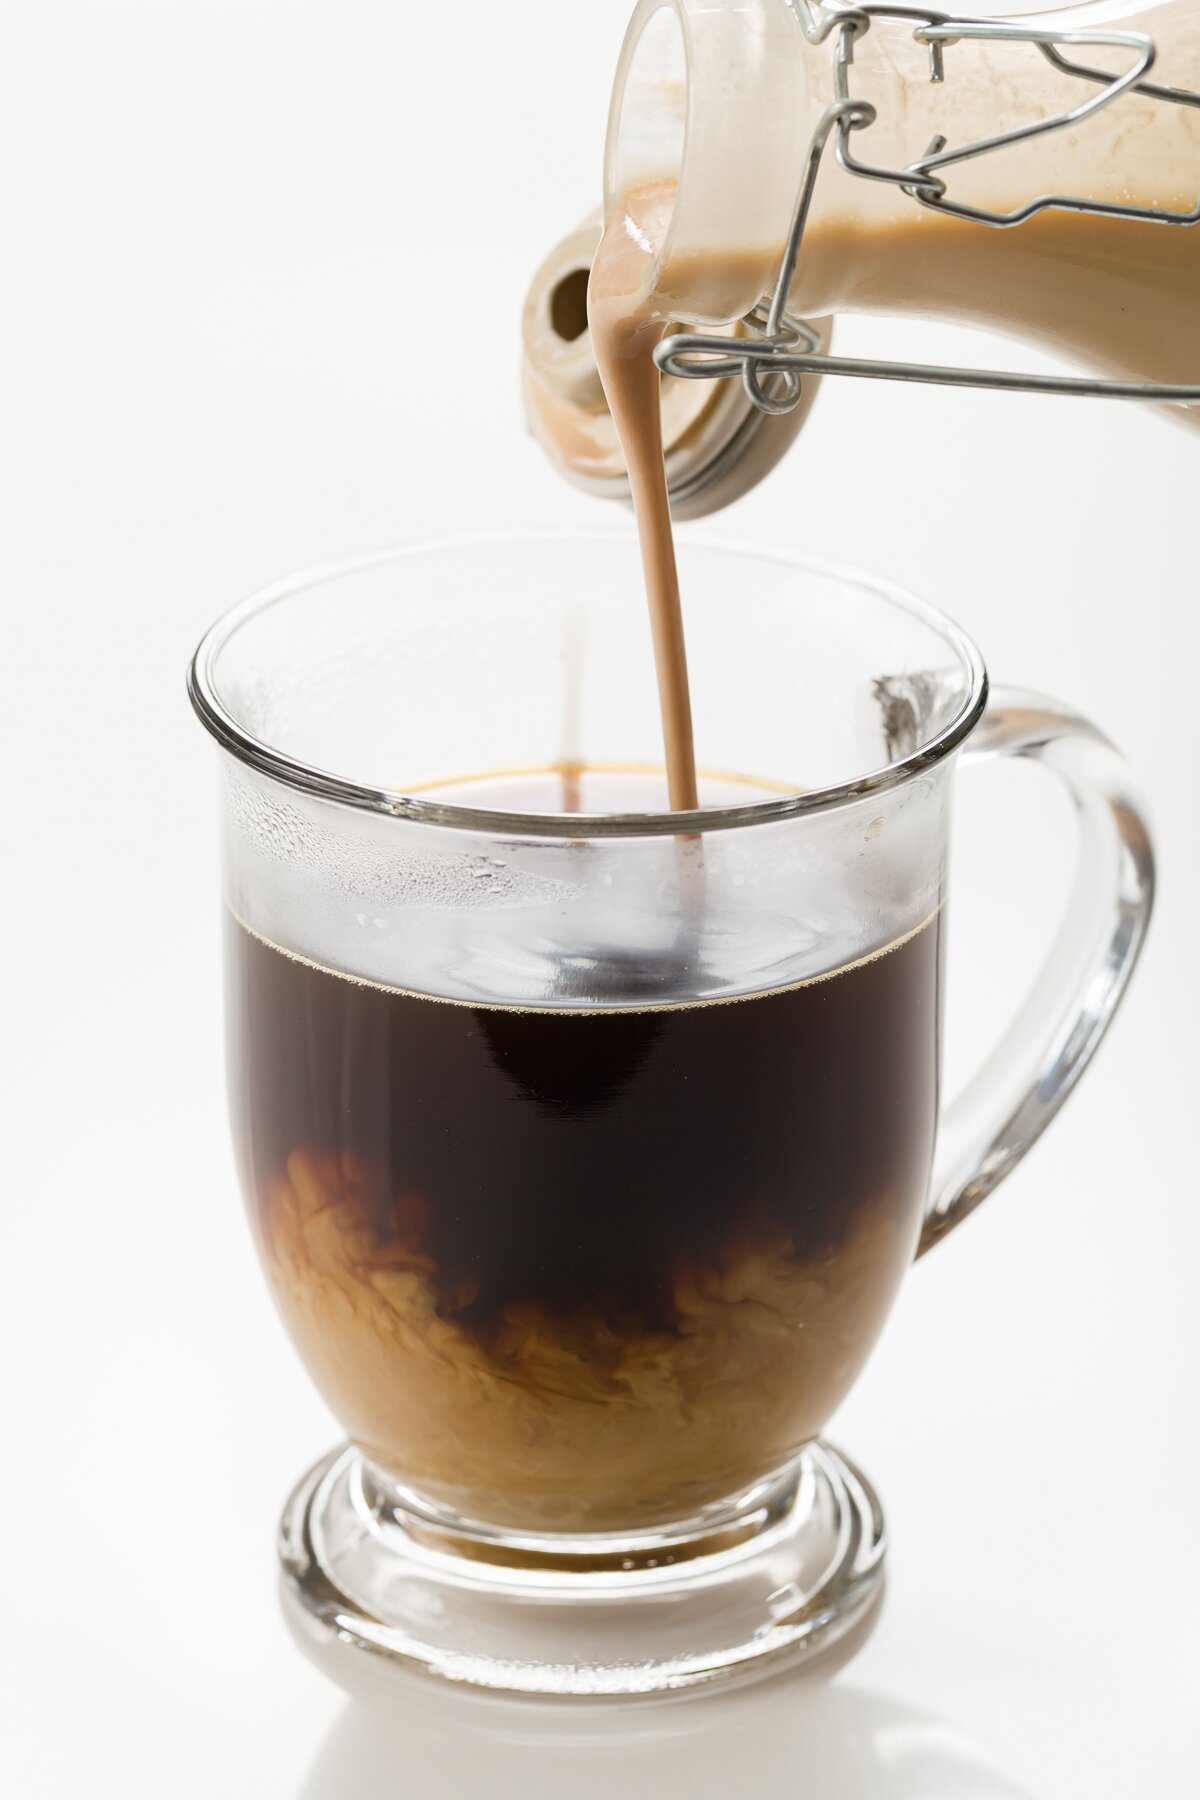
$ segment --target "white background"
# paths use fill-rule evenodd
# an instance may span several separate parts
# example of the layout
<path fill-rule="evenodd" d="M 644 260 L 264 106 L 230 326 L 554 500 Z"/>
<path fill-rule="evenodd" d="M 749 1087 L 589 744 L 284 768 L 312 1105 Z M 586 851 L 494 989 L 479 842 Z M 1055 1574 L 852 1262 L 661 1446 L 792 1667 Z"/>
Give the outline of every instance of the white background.
<path fill-rule="evenodd" d="M 299 565 L 470 525 L 593 522 L 605 509 L 560 485 L 523 432 L 516 387 L 523 285 L 551 242 L 596 202 L 602 127 L 626 0 L 517 0 L 517 4 L 285 0 L 60 1 L 7 11 L 0 73 L 4 838 L 3 1487 L 0 1781 L 13 1796 L 389 1796 L 800 1793 L 840 1800 L 1010 1795 L 1032 1800 L 1181 1800 L 1196 1793 L 1199 1616 L 1195 1136 L 1198 842 L 1195 771 L 1197 440 L 1124 406 L 829 383 L 791 460 L 720 528 L 860 562 L 940 602 L 977 636 L 995 676 L 1056 692 L 1107 725 L 1138 765 L 1157 814 L 1163 890 L 1150 948 L 1111 1041 L 1052 1134 L 986 1210 L 911 1278 L 875 1360 L 834 1430 L 882 1488 L 893 1532 L 889 1593 L 879 1629 L 840 1675 L 600 1724 L 565 1745 L 535 1720 L 399 1698 L 381 1724 L 302 1661 L 285 1636 L 274 1599 L 273 1519 L 291 1481 L 336 1435 L 270 1312 L 234 1191 L 222 1101 L 213 754 L 185 705 L 183 667 L 200 630 L 233 599 Z M 951 1073 L 987 1043 L 1031 964 L 1064 879 L 1070 826 L 1033 780 L 983 773 L 962 783 L 952 940 Z M 1030 355 L 968 333 L 877 320 L 845 327 L 840 347 L 962 360 Z"/>

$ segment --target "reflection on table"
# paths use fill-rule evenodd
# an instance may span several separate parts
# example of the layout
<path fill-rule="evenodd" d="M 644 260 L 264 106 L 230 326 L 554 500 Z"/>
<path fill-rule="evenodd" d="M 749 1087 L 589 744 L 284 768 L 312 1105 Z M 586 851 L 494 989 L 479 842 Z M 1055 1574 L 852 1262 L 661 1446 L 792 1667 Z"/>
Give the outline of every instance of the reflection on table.
<path fill-rule="evenodd" d="M 494 1700 L 365 1665 L 344 1651 L 328 1665 L 355 1694 L 326 1740 L 297 1800 L 408 1800 L 544 1800 L 725 1800 L 750 1791 L 805 1800 L 1035 1800 L 1005 1777 L 988 1751 L 947 1722 L 833 1678 L 874 1627 L 873 1616 L 837 1654 L 813 1669 L 730 1691 L 640 1706 L 556 1707 Z"/>

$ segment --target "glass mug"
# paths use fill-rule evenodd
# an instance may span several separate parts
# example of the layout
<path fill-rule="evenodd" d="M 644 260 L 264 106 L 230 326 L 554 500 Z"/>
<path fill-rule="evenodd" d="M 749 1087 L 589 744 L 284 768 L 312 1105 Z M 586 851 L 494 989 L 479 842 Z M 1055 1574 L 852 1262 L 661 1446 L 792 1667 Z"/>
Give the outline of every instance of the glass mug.
<path fill-rule="evenodd" d="M 1096 729 L 1053 703 L 1024 694 L 992 695 L 975 647 L 938 611 L 879 582 L 800 557 L 695 541 L 680 546 L 704 807 L 688 815 L 666 811 L 653 667 L 633 536 L 570 532 L 477 539 L 413 549 L 294 578 L 233 609 L 202 641 L 190 673 L 191 700 L 221 747 L 230 1093 L 238 1165 L 270 1288 L 303 1362 L 350 1439 L 306 1475 L 285 1510 L 280 1547 L 288 1614 L 309 1649 L 346 1646 L 508 1692 L 613 1696 L 680 1689 L 828 1644 L 867 1612 L 885 1551 L 879 1502 L 858 1470 L 818 1436 L 868 1358 L 906 1268 L 1007 1175 L 1063 1101 L 1109 1023 L 1145 936 L 1154 875 L 1146 822 L 1123 761 Z M 938 1119 L 942 924 L 951 795 L 958 759 L 1002 754 L 1040 761 L 1067 783 L 1082 822 L 1078 876 L 1057 951 L 986 1069 Z"/>

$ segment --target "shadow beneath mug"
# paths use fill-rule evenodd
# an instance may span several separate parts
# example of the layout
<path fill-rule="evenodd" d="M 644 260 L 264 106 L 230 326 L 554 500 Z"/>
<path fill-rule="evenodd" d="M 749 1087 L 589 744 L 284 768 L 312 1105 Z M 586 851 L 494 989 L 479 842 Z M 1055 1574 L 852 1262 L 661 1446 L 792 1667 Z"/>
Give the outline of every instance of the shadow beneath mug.
<path fill-rule="evenodd" d="M 818 1666 L 727 1692 L 678 1700 L 670 1704 L 563 1708 L 493 1700 L 388 1671 L 383 1681 L 368 1673 L 317 1755 L 298 1800 L 399 1800 L 418 1795 L 423 1800 L 630 1800 L 726 1800 L 752 1790 L 805 1800 L 1034 1800 L 1000 1773 L 987 1751 L 950 1725 L 895 1701 L 830 1681 L 871 1633 L 880 1608 Z M 337 1670 L 344 1686 L 352 1677 L 345 1668 Z"/>

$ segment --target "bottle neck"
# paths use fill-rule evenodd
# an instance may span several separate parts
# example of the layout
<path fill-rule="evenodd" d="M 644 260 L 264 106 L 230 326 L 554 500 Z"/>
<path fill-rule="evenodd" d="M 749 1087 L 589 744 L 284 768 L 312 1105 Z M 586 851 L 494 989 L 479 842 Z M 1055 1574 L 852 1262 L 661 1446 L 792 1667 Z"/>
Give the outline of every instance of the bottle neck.
<path fill-rule="evenodd" d="M 811 127 L 805 93 L 809 46 L 790 0 L 741 0 L 735 5 L 703 0 L 640 0 L 627 32 L 614 86 L 605 157 L 605 210 L 608 221 L 631 212 L 630 196 L 671 182 L 677 190 L 668 230 L 647 259 L 647 291 L 661 299 L 661 313 L 692 323 L 729 323 L 750 312 L 772 281 Z"/>

